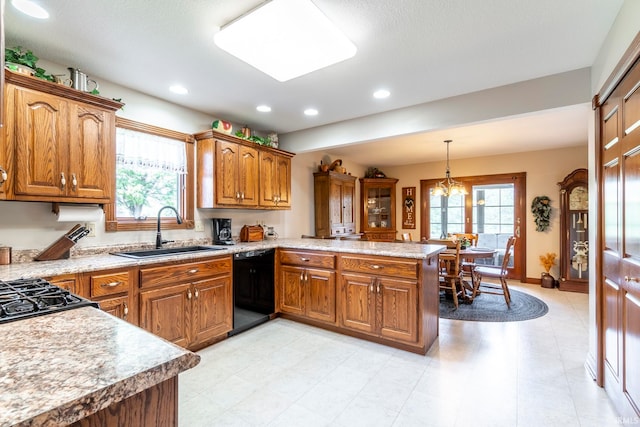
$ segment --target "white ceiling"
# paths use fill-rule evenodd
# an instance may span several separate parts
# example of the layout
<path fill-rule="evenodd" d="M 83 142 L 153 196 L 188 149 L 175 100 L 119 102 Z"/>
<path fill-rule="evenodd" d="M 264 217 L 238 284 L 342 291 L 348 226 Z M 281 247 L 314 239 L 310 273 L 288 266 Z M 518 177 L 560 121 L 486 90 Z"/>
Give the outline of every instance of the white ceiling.
<path fill-rule="evenodd" d="M 213 44 L 213 36 L 219 27 L 260 4 L 260 0 L 96 0 L 71 1 L 38 0 L 52 15 L 46 22 L 29 18 L 16 11 L 6 0 L 6 46 L 23 45 L 45 60 L 80 68 L 94 79 L 104 79 L 221 118 L 262 130 L 284 133 L 320 126 L 472 92 L 591 66 L 624 0 L 312 0 L 359 48 L 355 57 L 314 73 L 281 83 L 221 51 Z M 531 115 L 393 139 L 394 151 L 383 150 L 383 159 L 372 154 L 381 150 L 364 150 L 361 145 L 333 149 L 331 153 L 358 157 L 363 164 L 392 164 L 415 163 L 420 155 L 417 147 L 433 146 L 442 159 L 444 144 L 416 144 L 421 141 L 453 140 L 452 157 L 470 157 L 476 152 L 530 151 L 532 142 L 546 141 L 551 146 L 586 144 L 588 108 L 584 104 Z M 190 91 L 186 97 L 170 93 L 167 88 L 176 82 L 185 85 Z M 387 100 L 374 100 L 371 93 L 382 86 L 393 93 Z M 304 117 L 302 110 L 313 105 L 321 114 L 312 118 Z M 259 113 L 254 108 L 262 103 L 272 106 L 272 113 Z"/>

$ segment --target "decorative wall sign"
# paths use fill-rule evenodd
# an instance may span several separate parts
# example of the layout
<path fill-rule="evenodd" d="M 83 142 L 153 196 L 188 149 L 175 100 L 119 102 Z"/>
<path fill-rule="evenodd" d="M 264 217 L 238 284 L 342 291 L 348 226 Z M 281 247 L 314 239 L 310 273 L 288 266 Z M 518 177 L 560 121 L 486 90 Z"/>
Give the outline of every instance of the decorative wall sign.
<path fill-rule="evenodd" d="M 416 229 L 415 217 L 416 213 L 415 208 L 415 199 L 416 187 L 403 187 L 402 190 L 403 203 L 402 214 L 402 229 Z"/>

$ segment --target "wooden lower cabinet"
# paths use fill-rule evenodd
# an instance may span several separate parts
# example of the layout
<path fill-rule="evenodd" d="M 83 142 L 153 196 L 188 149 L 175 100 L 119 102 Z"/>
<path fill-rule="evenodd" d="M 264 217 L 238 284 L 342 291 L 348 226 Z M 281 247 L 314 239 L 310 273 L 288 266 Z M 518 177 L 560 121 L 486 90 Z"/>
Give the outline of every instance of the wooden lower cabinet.
<path fill-rule="evenodd" d="M 84 297 L 81 293 L 77 278 L 75 274 L 70 274 L 68 275 L 63 275 L 51 277 L 44 278 L 52 284 L 68 291 L 74 294 Z"/>
<path fill-rule="evenodd" d="M 231 256 L 219 259 L 179 264 L 171 264 L 140 269 L 140 326 L 152 333 L 183 347 L 193 349 L 201 348 L 229 332 L 233 325 L 233 304 L 231 270 Z"/>
<path fill-rule="evenodd" d="M 80 281 L 79 285 L 76 289 L 76 293 L 82 296 L 98 303 L 101 310 L 105 311 L 132 324 L 138 325 L 138 314 L 135 302 L 135 294 L 136 274 L 137 269 L 133 268 L 127 269 L 118 269 L 97 271 L 80 274 Z"/>
<path fill-rule="evenodd" d="M 280 312 L 332 324 L 336 322 L 335 265 L 335 255 L 331 253 L 323 253 L 295 250 L 279 250 L 277 258 L 279 262 L 278 277 L 278 285 L 276 290 L 277 308 Z"/>
<path fill-rule="evenodd" d="M 417 318 L 418 307 L 417 290 L 417 283 L 413 281 L 396 279 L 378 276 L 343 273 L 341 277 L 341 291 L 340 295 L 341 315 L 341 326 L 361 332 L 395 340 L 413 343 L 417 340 L 418 327 Z"/>
<path fill-rule="evenodd" d="M 335 272 L 319 269 L 298 267 L 285 265 L 280 268 L 280 297 L 279 304 L 281 312 L 304 316 L 308 318 L 331 323 L 335 323 L 336 318 L 335 301 Z"/>

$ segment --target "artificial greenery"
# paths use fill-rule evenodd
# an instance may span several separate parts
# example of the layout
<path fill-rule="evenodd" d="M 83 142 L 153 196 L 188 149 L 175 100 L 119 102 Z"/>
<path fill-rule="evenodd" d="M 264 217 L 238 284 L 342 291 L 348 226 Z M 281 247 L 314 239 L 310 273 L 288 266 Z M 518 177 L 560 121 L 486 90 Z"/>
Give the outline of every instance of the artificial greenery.
<path fill-rule="evenodd" d="M 540 232 L 544 231 L 549 227 L 550 223 L 550 218 L 552 209 L 550 204 L 551 200 L 548 196 L 538 196 L 533 199 L 531 206 L 531 211 L 534 216 L 534 220 L 536 224 L 536 231 Z"/>
<path fill-rule="evenodd" d="M 242 130 L 238 130 L 235 134 L 235 136 L 236 136 L 243 139 L 254 142 L 260 145 L 269 147 L 272 146 L 270 138 L 266 137 L 252 136 L 245 138 Z"/>
<path fill-rule="evenodd" d="M 34 76 L 43 80 L 54 81 L 54 76 L 45 73 L 47 71 L 41 68 L 36 65 L 39 58 L 33 54 L 32 50 L 27 50 L 20 46 L 17 46 L 12 48 L 5 48 L 5 63 L 8 63 L 8 68 L 12 70 L 11 63 L 25 66 L 34 70 Z"/>

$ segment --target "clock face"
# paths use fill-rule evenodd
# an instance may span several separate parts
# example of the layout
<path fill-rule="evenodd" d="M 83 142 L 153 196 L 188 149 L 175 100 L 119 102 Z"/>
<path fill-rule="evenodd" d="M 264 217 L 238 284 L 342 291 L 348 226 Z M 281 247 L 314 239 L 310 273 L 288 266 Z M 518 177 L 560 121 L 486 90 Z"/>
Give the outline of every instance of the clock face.
<path fill-rule="evenodd" d="M 588 191 L 586 187 L 582 186 L 578 186 L 571 190 L 569 197 L 569 210 L 588 210 Z"/>

